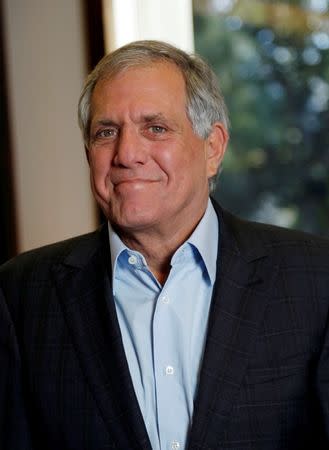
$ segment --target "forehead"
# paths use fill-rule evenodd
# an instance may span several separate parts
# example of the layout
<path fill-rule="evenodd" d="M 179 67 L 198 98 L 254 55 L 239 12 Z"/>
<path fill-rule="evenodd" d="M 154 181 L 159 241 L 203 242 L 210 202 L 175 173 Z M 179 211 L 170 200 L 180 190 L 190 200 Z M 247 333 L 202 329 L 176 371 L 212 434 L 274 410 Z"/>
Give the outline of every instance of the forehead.
<path fill-rule="evenodd" d="M 117 72 L 113 75 L 108 77 L 105 76 L 99 79 L 93 91 L 91 99 L 92 109 L 97 105 L 99 106 L 112 100 L 116 104 L 120 101 L 124 101 L 129 98 L 133 98 L 142 100 L 148 97 L 154 101 L 161 97 L 175 98 L 177 103 L 182 98 L 185 107 L 186 99 L 186 93 L 185 80 L 180 70 L 175 64 L 167 62 L 152 62 L 147 65 L 139 65 L 126 68 Z"/>

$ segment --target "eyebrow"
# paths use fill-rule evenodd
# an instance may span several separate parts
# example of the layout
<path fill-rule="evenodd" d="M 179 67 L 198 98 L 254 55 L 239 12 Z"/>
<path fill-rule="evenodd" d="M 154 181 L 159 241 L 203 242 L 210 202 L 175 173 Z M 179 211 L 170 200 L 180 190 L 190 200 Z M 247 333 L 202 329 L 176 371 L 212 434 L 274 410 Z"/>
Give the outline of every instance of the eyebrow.
<path fill-rule="evenodd" d="M 109 119 L 100 119 L 95 122 L 96 125 L 111 126 L 118 126 L 118 124 L 113 121 Z"/>
<path fill-rule="evenodd" d="M 154 114 L 147 114 L 142 116 L 143 121 L 148 122 L 152 122 L 156 120 L 163 120 L 168 121 L 168 119 L 161 113 L 156 113 Z"/>
<path fill-rule="evenodd" d="M 160 113 L 142 114 L 141 115 L 139 120 L 147 124 L 147 123 L 151 123 L 160 120 L 160 121 L 164 121 L 173 127 L 176 123 L 168 119 L 163 113 L 159 112 Z M 120 123 L 110 119 L 104 118 L 105 119 L 100 119 L 96 121 L 93 125 L 94 126 L 112 126 L 116 127 L 120 126 Z"/>

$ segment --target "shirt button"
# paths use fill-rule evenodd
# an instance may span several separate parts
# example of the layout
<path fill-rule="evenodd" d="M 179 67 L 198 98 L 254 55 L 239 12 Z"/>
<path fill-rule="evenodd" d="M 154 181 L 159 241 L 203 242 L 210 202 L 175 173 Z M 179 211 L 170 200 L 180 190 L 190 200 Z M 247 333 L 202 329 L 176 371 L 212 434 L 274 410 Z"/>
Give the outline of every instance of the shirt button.
<path fill-rule="evenodd" d="M 173 375 L 174 373 L 174 368 L 171 366 L 167 366 L 165 370 L 166 375 Z"/>
<path fill-rule="evenodd" d="M 129 264 L 134 265 L 137 263 L 137 257 L 133 255 L 129 256 L 128 260 Z"/>
<path fill-rule="evenodd" d="M 177 441 L 173 441 L 171 445 L 172 450 L 178 450 L 180 447 L 180 443 Z"/>
<path fill-rule="evenodd" d="M 166 304 L 168 304 L 170 300 L 168 296 L 167 295 L 163 295 L 165 296 L 162 296 L 162 302 Z"/>

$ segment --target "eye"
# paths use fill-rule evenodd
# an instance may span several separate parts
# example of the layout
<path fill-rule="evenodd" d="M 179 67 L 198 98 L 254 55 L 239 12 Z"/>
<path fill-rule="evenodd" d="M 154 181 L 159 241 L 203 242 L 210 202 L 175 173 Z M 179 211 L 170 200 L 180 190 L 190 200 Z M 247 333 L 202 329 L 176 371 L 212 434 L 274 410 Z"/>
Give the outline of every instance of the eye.
<path fill-rule="evenodd" d="M 119 131 L 115 128 L 107 128 L 105 129 L 99 130 L 96 134 L 96 138 L 112 138 L 117 136 L 118 132 Z"/>
<path fill-rule="evenodd" d="M 149 129 L 152 133 L 157 134 L 162 134 L 166 132 L 168 130 L 165 127 L 157 125 L 153 125 L 149 127 Z"/>

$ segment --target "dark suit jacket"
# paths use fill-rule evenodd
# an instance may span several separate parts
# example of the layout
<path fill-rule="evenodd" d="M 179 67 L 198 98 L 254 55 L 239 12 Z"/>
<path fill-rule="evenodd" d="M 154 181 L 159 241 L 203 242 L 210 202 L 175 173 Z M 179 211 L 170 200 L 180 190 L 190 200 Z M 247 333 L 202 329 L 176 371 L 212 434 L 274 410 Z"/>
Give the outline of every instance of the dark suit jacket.
<path fill-rule="evenodd" d="M 304 234 L 240 220 L 216 207 L 220 220 L 221 233 L 216 280 L 209 319 L 208 332 L 188 449 L 193 450 L 232 449 L 236 450 L 313 449 L 329 449 L 329 352 L 327 327 L 329 298 L 329 241 Z M 151 449 L 134 391 L 125 356 L 111 290 L 111 268 L 107 226 L 99 231 L 26 253 L 5 264 L 0 271 L 0 450 L 60 450 Z"/>

